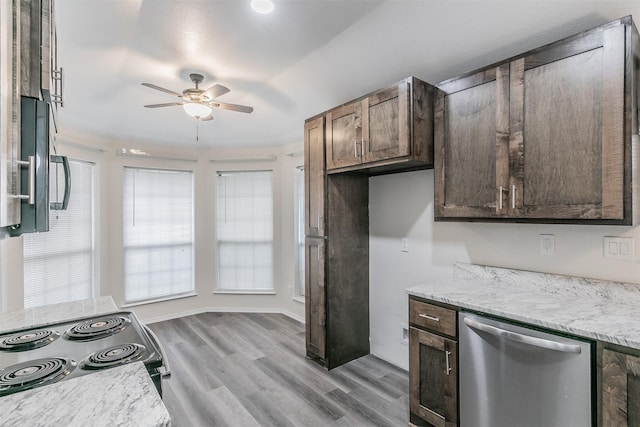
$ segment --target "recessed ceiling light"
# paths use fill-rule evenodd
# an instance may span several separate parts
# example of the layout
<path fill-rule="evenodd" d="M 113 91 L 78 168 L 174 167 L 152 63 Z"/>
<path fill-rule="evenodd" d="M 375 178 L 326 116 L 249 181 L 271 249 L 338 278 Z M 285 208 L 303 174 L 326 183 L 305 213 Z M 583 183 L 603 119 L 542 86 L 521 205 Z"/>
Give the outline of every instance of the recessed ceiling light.
<path fill-rule="evenodd" d="M 270 0 L 252 0 L 251 2 L 251 6 L 253 10 L 257 12 L 262 14 L 266 14 L 271 13 L 274 9 L 274 5 L 272 1 Z"/>

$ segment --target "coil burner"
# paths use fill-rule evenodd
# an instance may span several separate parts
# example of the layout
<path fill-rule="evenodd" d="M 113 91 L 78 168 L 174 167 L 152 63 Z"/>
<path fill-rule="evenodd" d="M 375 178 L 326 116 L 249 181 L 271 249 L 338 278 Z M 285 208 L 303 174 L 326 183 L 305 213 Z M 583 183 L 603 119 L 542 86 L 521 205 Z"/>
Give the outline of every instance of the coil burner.
<path fill-rule="evenodd" d="M 133 343 L 128 343 L 124 344 L 118 344 L 90 354 L 87 358 L 80 362 L 81 369 L 94 370 L 108 368 L 125 364 L 141 359 L 146 352 L 145 346 Z"/>
<path fill-rule="evenodd" d="M 6 351 L 17 352 L 30 350 L 45 346 L 51 343 L 60 337 L 60 333 L 54 330 L 43 329 L 26 332 L 23 332 L 0 339 L 0 351 Z"/>
<path fill-rule="evenodd" d="M 119 316 L 109 316 L 107 317 L 95 318 L 76 325 L 69 329 L 64 333 L 64 337 L 69 340 L 90 341 L 99 339 L 119 333 L 132 323 L 129 319 Z"/>
<path fill-rule="evenodd" d="M 64 358 L 42 358 L 16 364 L 0 370 L 0 395 L 6 395 L 20 391 L 34 388 L 56 382 L 64 378 L 74 370 L 76 366 L 76 362 L 70 359 Z"/>

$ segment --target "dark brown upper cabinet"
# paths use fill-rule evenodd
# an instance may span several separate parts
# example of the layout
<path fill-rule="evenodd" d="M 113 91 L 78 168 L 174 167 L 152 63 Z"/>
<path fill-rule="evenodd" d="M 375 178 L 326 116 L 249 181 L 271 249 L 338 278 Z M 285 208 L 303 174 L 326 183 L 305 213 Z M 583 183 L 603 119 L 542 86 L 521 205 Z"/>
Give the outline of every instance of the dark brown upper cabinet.
<path fill-rule="evenodd" d="M 638 65 L 640 61 L 638 34 L 630 16 L 604 25 L 457 78 L 440 83 L 435 98 L 434 122 L 435 166 L 435 216 L 437 220 L 501 220 L 529 222 L 591 223 L 632 225 L 632 141 L 638 134 Z"/>
<path fill-rule="evenodd" d="M 21 60 L 20 75 L 20 95 L 41 100 L 50 105 L 50 133 L 53 137 L 57 131 L 57 116 L 58 106 L 63 106 L 63 69 L 58 65 L 57 44 L 57 34 L 55 20 L 55 0 L 20 0 L 20 56 Z"/>
<path fill-rule="evenodd" d="M 363 170 L 371 174 L 385 173 L 428 168 L 433 167 L 433 87 L 413 77 L 409 77 L 397 83 L 335 108 L 326 113 L 326 165 L 328 173 L 335 173 L 354 170 Z"/>

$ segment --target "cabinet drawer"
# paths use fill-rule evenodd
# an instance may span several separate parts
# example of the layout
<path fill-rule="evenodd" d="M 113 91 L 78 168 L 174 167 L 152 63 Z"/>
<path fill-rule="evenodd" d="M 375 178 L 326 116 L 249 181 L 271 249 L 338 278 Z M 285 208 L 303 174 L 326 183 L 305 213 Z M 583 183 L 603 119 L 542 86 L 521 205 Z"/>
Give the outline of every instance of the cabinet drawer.
<path fill-rule="evenodd" d="M 410 323 L 425 329 L 450 336 L 456 337 L 456 311 L 411 299 L 409 301 L 409 319 Z"/>

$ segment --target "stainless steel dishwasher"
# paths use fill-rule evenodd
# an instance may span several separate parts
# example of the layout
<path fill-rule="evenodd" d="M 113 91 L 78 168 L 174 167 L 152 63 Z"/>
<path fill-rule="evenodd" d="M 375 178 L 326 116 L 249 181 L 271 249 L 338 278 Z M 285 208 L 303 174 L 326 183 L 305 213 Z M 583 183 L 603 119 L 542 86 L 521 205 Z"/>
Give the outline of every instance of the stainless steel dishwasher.
<path fill-rule="evenodd" d="M 539 331 L 495 320 L 491 318 L 461 311 L 459 317 L 459 398 L 461 427 L 581 427 L 592 425 L 592 370 L 591 363 L 592 343 Z"/>

